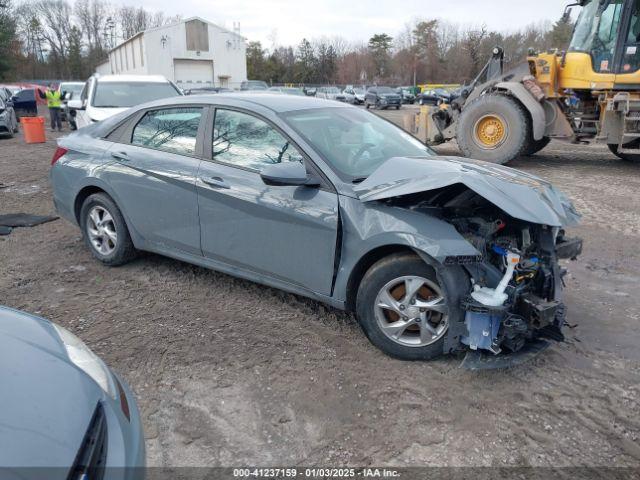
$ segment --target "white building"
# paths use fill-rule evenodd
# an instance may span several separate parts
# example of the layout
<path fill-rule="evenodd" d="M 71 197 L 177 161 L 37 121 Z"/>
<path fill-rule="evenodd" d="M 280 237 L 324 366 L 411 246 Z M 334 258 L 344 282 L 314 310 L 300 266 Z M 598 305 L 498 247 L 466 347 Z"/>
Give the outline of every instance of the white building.
<path fill-rule="evenodd" d="M 160 74 L 173 81 L 181 88 L 185 89 L 209 86 L 239 88 L 241 82 L 247 79 L 246 66 L 246 48 L 245 37 L 197 17 L 193 17 L 176 23 L 143 31 L 126 40 L 110 51 L 108 60 L 96 68 L 98 74 Z"/>

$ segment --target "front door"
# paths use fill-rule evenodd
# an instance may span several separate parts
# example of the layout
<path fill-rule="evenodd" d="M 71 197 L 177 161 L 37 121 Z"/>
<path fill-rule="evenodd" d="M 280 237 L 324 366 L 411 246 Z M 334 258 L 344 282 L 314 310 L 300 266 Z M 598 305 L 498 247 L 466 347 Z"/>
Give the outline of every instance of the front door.
<path fill-rule="evenodd" d="M 180 107 L 168 107 L 148 111 L 124 134 L 129 137 L 122 143 L 114 143 L 109 152 L 114 162 L 107 166 L 103 174 L 108 184 L 112 186 L 133 228 L 153 247 L 160 250 L 177 250 L 201 256 L 198 210 L 195 180 L 200 161 L 198 148 L 201 135 L 200 124 L 204 109 L 200 107 Z"/>
<path fill-rule="evenodd" d="M 203 254 L 207 257 L 324 295 L 329 295 L 331 290 L 338 223 L 338 195 L 329 188 L 282 186 L 268 186 L 262 180 L 259 173 L 266 165 L 290 161 L 309 162 L 290 140 L 268 122 L 249 113 L 217 108 L 214 121 L 212 141 L 207 147 L 212 149 L 212 161 L 203 161 L 199 170 L 197 185 Z"/>

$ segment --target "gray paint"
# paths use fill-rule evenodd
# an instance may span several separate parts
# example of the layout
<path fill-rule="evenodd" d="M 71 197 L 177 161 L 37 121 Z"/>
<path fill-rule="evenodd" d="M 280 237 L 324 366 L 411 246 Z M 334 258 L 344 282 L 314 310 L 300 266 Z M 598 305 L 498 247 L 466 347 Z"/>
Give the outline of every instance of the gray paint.
<path fill-rule="evenodd" d="M 460 160 L 456 157 L 438 157 L 436 158 L 393 158 L 383 164 L 366 180 L 354 188 L 360 199 L 366 202 L 432 190 L 456 184 L 463 184 L 513 217 L 533 223 L 552 226 L 569 226 L 577 224 L 580 217 L 569 200 L 549 183 L 535 176 L 507 167 L 479 161 Z"/>
<path fill-rule="evenodd" d="M 356 108 L 335 102 L 301 97 L 266 94 L 219 94 L 168 99 L 136 107 L 118 119 L 97 124 L 90 133 L 75 134 L 59 140 L 60 145 L 74 150 L 53 166 L 51 176 L 55 202 L 61 214 L 74 221 L 71 204 L 83 187 L 94 185 L 105 190 L 121 208 L 136 247 L 200 265 L 320 300 L 340 308 L 346 306 L 348 281 L 354 267 L 363 256 L 377 248 L 392 245 L 407 247 L 439 264 L 448 256 L 474 256 L 479 254 L 450 224 L 429 215 L 375 201 L 460 183 L 464 184 L 514 217 L 551 226 L 572 225 L 578 218 L 568 200 L 551 186 L 536 177 L 504 167 L 440 157 L 416 159 L 398 158 L 389 160 L 359 186 L 343 182 L 316 151 L 289 127 L 279 114 L 294 110 L 317 108 Z M 113 146 L 99 139 L 117 127 L 126 117 L 137 118 L 146 110 L 157 107 L 188 104 L 218 106 L 252 113 L 269 122 L 287 136 L 307 158 L 308 170 L 318 172 L 323 188 L 266 186 L 256 172 L 220 164 L 211 160 L 210 146 L 203 144 L 211 133 L 209 124 L 196 149 L 202 154 L 192 188 L 191 176 L 197 159 L 152 151 L 140 152 L 141 159 L 123 162 L 112 159 L 106 152 L 122 148 L 128 137 L 124 133 Z M 219 176 L 222 185 L 206 184 L 202 179 Z M 194 232 L 199 230 L 199 241 L 193 242 Z M 117 129 L 126 132 L 126 125 Z"/>
<path fill-rule="evenodd" d="M 120 381 L 127 394 L 131 412 L 131 423 L 122 414 L 119 402 L 109 397 L 87 374 L 71 363 L 59 338 L 51 323 L 41 318 L 0 306 L 0 377 L 2 381 L 2 392 L 0 399 L 0 475 L 10 474 L 9 468 L 15 468 L 16 475 L 25 467 L 59 467 L 46 472 L 49 479 L 66 478 L 68 468 L 72 465 L 97 404 L 102 402 L 107 419 L 108 431 L 108 448 L 107 463 L 108 467 L 144 466 L 144 441 L 140 419 L 134 397 L 124 381 Z M 126 478 L 141 474 L 130 472 Z"/>

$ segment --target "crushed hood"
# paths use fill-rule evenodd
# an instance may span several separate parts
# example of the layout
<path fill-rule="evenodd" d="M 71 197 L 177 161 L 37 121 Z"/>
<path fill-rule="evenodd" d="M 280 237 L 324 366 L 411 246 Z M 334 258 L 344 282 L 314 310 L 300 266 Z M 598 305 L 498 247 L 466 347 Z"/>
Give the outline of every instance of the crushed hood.
<path fill-rule="evenodd" d="M 462 160 L 457 157 L 412 158 L 396 157 L 388 160 L 370 175 L 365 181 L 353 188 L 361 201 L 371 201 L 385 199 L 438 189 L 456 184 L 463 184 L 511 216 L 526 221 L 539 224 L 559 227 L 577 225 L 580 216 L 569 199 L 549 183 L 533 175 L 507 167 L 479 161 Z"/>

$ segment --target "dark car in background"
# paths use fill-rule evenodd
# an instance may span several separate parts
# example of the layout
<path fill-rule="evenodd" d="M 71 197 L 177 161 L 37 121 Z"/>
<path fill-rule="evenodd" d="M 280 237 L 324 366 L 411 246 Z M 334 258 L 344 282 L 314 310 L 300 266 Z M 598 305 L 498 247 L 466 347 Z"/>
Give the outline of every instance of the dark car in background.
<path fill-rule="evenodd" d="M 18 119 L 22 117 L 33 117 L 38 115 L 37 107 L 37 97 L 36 90 L 31 88 L 27 88 L 18 91 L 12 98 L 15 112 Z"/>
<path fill-rule="evenodd" d="M 125 382 L 118 376 L 76 336 L 66 329 L 45 319 L 23 312 L 0 306 L 0 376 L 2 383 L 0 418 L 0 479 L 45 479 L 49 480 L 112 479 L 132 480 L 144 478 L 145 456 L 144 436 L 135 397 Z"/>
<path fill-rule="evenodd" d="M 386 109 L 390 107 L 400 108 L 402 103 L 402 99 L 401 95 L 395 92 L 391 87 L 385 86 L 379 86 L 375 87 L 372 87 L 367 90 L 364 103 L 367 109 L 372 106 L 378 109 Z"/>
<path fill-rule="evenodd" d="M 441 103 L 450 103 L 451 99 L 451 93 L 444 89 L 438 88 L 436 89 L 432 89 L 426 90 L 422 92 L 418 95 L 418 103 L 421 105 L 438 105 Z"/>
<path fill-rule="evenodd" d="M 401 97 L 403 105 L 404 104 L 414 104 L 416 100 L 416 97 L 412 90 L 413 90 L 413 87 L 400 87 L 396 88 L 396 93 L 398 93 Z"/>

